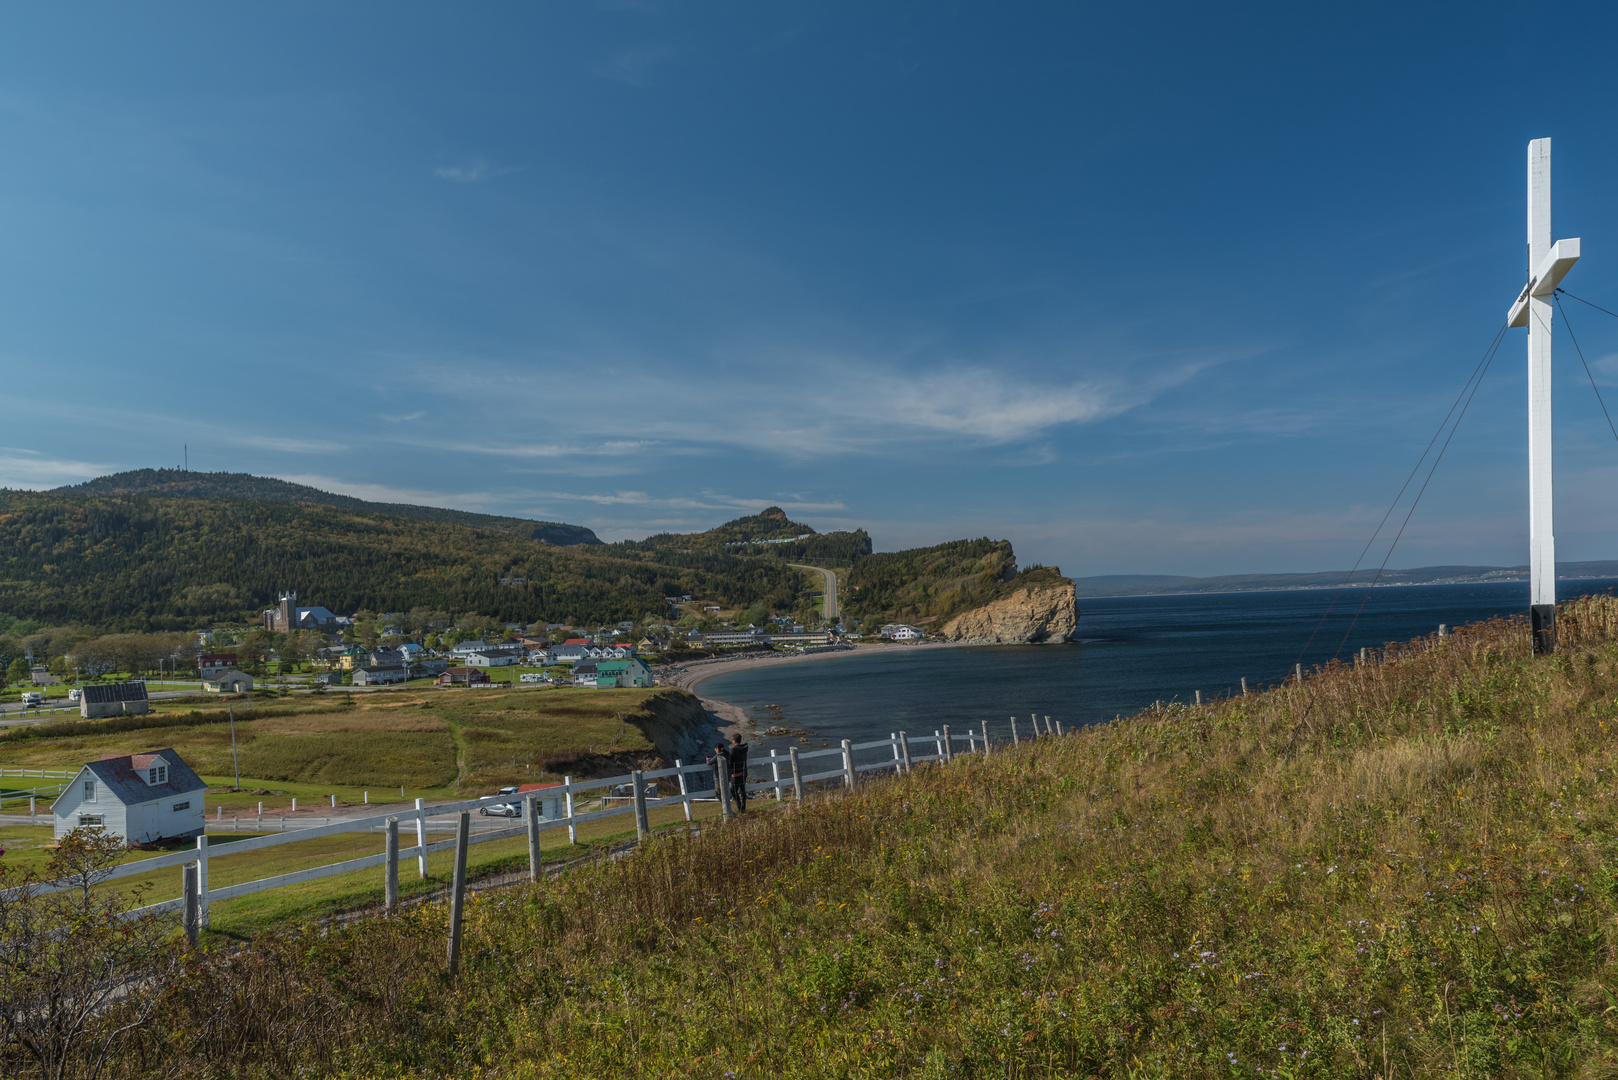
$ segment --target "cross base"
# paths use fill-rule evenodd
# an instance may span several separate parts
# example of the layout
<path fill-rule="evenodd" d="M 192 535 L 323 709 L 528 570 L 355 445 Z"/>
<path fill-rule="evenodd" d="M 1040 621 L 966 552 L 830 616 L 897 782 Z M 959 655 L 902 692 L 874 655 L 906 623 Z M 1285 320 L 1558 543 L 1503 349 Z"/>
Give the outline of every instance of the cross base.
<path fill-rule="evenodd" d="M 1533 643 L 1533 651 L 1535 655 L 1547 655 L 1554 654 L 1556 645 L 1554 625 L 1556 608 L 1554 604 L 1531 604 L 1530 612 Z"/>

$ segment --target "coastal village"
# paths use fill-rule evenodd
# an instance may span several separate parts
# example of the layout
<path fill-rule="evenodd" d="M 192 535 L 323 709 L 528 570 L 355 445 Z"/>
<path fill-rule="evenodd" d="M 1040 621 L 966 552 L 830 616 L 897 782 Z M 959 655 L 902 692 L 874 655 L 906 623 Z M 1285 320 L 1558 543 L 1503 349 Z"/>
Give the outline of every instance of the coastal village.
<path fill-rule="evenodd" d="M 101 686 L 148 681 L 177 687 L 188 679 L 209 694 L 399 687 L 425 682 L 445 687 L 568 686 L 607 689 L 655 686 L 654 668 L 669 661 L 756 652 L 796 652 L 872 642 L 923 643 L 929 636 L 921 627 L 900 623 L 883 624 L 865 635 L 840 622 L 812 629 L 781 615 L 759 624 L 734 625 L 731 612 L 688 596 L 671 600 L 671 608 L 713 629 L 686 628 L 664 620 L 630 621 L 585 629 L 562 624 L 504 624 L 476 615 L 458 619 L 398 613 L 336 615 L 324 606 L 300 603 L 296 592 L 284 592 L 255 627 L 219 627 L 171 637 L 165 654 L 140 656 L 121 671 L 93 638 L 55 656 L 0 654 L 0 669 L 6 677 L 0 700 L 37 708 L 59 698 L 80 704 L 87 719 L 103 708 Z"/>

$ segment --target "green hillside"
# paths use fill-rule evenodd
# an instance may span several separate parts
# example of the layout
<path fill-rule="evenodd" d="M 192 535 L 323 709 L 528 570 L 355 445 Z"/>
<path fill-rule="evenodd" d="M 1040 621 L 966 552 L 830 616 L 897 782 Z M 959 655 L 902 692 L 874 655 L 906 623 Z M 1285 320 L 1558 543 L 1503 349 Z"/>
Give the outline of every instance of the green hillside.
<path fill-rule="evenodd" d="M 1618 600 L 1563 605 L 1561 655 L 1533 657 L 1524 620 L 1499 621 L 1416 643 L 1258 695 L 1149 714 L 1019 746 L 968 758 L 777 814 L 772 803 L 693 839 L 669 835 L 618 861 L 589 862 L 545 883 L 470 895 L 459 979 L 443 977 L 445 906 L 202 954 L 167 990 L 159 1013 L 119 1062 L 120 1075 L 262 1075 L 748 1078 L 1161 1078 L 1608 1077 L 1618 1059 Z"/>
<path fill-rule="evenodd" d="M 419 520 L 441 522 L 501 532 L 558 546 L 602 543 L 593 531 L 583 526 L 483 514 L 410 504 L 378 503 L 336 494 L 282 480 L 239 473 L 211 473 L 161 469 L 141 469 L 105 476 L 83 483 L 54 489 L 53 493 L 86 496 L 145 495 L 202 499 L 236 498 L 324 505 L 367 513 L 382 513 Z"/>

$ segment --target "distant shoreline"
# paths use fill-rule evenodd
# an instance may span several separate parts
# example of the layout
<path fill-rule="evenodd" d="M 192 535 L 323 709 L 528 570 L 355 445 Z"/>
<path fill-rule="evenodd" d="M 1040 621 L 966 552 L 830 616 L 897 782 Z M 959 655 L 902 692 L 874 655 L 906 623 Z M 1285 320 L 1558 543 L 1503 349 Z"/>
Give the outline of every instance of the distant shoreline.
<path fill-rule="evenodd" d="M 1341 589 L 1386 588 L 1409 588 L 1490 584 L 1528 584 L 1530 579 L 1525 575 L 1520 577 L 1461 580 L 1375 582 L 1358 581 L 1345 584 L 1323 584 L 1256 586 L 1241 588 L 1188 588 L 1165 591 L 1155 591 L 1088 593 L 1076 590 L 1076 600 L 1149 598 L 1153 597 L 1233 595 L 1301 591 L 1336 591 Z M 1596 581 L 1618 579 L 1618 574 L 1583 577 L 1557 577 L 1558 582 Z"/>

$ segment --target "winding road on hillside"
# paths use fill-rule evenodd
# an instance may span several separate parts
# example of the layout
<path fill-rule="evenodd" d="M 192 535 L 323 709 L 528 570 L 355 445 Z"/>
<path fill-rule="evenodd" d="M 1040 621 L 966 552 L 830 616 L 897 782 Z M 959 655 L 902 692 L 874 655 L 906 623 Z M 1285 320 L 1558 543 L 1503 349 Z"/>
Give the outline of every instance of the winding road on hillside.
<path fill-rule="evenodd" d="M 838 616 L 838 612 L 835 571 L 804 564 L 788 564 L 791 566 L 805 571 L 818 573 L 822 575 L 825 583 L 824 592 L 823 617 L 828 622 L 834 622 Z"/>

